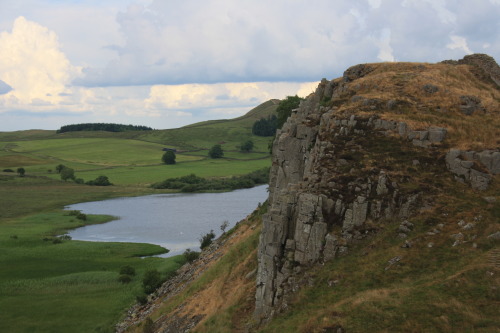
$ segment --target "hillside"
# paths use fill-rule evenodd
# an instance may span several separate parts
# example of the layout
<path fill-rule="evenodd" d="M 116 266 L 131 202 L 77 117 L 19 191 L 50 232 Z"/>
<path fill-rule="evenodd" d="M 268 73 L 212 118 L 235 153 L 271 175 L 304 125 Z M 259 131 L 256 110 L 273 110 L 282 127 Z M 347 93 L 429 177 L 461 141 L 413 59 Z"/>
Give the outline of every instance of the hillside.
<path fill-rule="evenodd" d="M 271 138 L 252 135 L 251 129 L 254 122 L 275 112 L 278 100 L 271 100 L 254 108 L 243 116 L 233 119 L 203 122 L 177 129 L 161 130 L 112 132 L 98 131 L 80 131 L 60 133 L 38 130 L 10 132 L 0 132 L 0 171 L 6 169 L 15 170 L 20 167 L 25 169 L 27 175 L 60 179 L 55 170 L 56 166 L 61 164 L 74 169 L 77 177 L 86 180 L 94 179 L 103 174 L 109 177 L 114 184 L 128 186 L 133 185 L 144 186 L 170 178 L 184 176 L 193 173 L 202 177 L 226 177 L 245 174 L 270 166 L 269 143 Z M 177 149 L 177 165 L 167 168 L 160 162 L 164 147 Z M 217 144 L 221 144 L 225 153 L 224 159 L 212 160 L 208 158 L 208 149 Z M 242 153 L 239 148 L 241 144 L 250 139 L 255 143 L 251 153 Z"/>
<path fill-rule="evenodd" d="M 269 201 L 192 265 L 184 267 L 181 274 L 152 297 L 148 305 L 134 308 L 120 330 L 140 332 L 147 328 L 159 332 L 354 332 L 499 332 L 500 232 L 500 101 L 499 68 L 494 59 L 485 55 L 470 55 L 461 60 L 438 63 L 390 63 L 357 65 L 346 70 L 341 78 L 323 81 L 290 117 L 274 140 Z"/>

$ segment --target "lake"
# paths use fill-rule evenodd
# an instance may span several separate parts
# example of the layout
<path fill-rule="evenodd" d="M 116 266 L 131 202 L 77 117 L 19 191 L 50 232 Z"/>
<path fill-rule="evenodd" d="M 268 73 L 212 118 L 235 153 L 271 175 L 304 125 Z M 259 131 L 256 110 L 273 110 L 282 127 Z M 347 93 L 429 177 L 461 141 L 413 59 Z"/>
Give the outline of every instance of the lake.
<path fill-rule="evenodd" d="M 224 221 L 230 222 L 226 231 L 250 214 L 260 204 L 268 198 L 267 185 L 263 185 L 252 188 L 220 193 L 186 193 L 164 194 L 119 198 L 108 200 L 75 204 L 64 208 L 68 210 L 78 210 L 86 214 L 100 214 L 116 216 L 117 220 L 102 224 L 87 226 L 73 230 L 68 234 L 75 240 L 110 242 L 133 242 L 157 244 L 171 251 L 162 256 L 166 257 L 181 254 L 188 248 L 199 252 L 199 238 L 212 230 L 219 236 L 222 232 L 219 228 Z"/>

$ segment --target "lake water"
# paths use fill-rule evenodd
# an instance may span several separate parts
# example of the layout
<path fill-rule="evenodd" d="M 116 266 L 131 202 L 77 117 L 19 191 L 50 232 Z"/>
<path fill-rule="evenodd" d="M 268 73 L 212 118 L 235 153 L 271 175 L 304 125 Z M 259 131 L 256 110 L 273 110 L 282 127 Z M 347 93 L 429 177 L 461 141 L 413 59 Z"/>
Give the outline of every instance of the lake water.
<path fill-rule="evenodd" d="M 259 204 L 264 202 L 268 196 L 266 184 L 249 189 L 245 189 L 222 193 L 188 193 L 162 194 L 137 197 L 130 197 L 75 204 L 64 208 L 70 210 L 79 210 L 86 214 L 102 214 L 115 216 L 119 219 L 103 224 L 87 226 L 73 230 L 68 234 L 75 240 L 113 242 L 135 242 L 157 244 L 171 251 L 164 256 L 171 256 L 183 253 L 188 248 L 199 251 L 199 238 L 213 229 L 218 237 L 221 233 L 220 226 L 225 221 L 229 221 L 228 230 L 251 213 Z"/>

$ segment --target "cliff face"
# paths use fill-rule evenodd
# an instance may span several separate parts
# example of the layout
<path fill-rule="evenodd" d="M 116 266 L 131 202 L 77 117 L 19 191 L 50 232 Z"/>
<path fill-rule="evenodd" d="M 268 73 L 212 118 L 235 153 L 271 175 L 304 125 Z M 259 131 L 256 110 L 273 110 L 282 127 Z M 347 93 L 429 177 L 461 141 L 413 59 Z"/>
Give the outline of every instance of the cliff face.
<path fill-rule="evenodd" d="M 290 296 L 308 281 L 303 274 L 308 268 L 347 254 L 351 245 L 375 233 L 382 221 L 400 224 L 398 237 L 404 240 L 414 227 L 411 218 L 423 211 L 432 209 L 434 198 L 443 193 L 446 181 L 455 179 L 477 190 L 487 190 L 500 172 L 500 161 L 498 123 L 500 96 L 498 78 L 499 67 L 492 58 L 484 55 L 474 55 L 457 62 L 448 61 L 440 64 L 379 64 L 354 66 L 347 70 L 341 78 L 329 81 L 323 79 L 315 92 L 302 102 L 277 134 L 273 147 L 273 160 L 270 178 L 269 212 L 264 216 L 259 248 L 255 316 L 259 320 L 265 320 L 287 308 Z M 456 122 L 465 123 L 466 130 L 457 129 Z M 469 84 L 464 84 L 461 77 L 467 77 Z"/>

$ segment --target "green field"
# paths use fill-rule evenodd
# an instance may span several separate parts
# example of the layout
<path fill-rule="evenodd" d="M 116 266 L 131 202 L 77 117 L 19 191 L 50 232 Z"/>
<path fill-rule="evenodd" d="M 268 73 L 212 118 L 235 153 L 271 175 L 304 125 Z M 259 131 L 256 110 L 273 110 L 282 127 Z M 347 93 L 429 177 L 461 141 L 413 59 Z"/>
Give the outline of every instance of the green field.
<path fill-rule="evenodd" d="M 142 292 L 142 278 L 147 270 L 156 269 L 166 276 L 185 263 L 182 256 L 167 259 L 139 257 L 166 251 L 159 246 L 147 244 L 113 243 L 98 243 L 56 239 L 70 229 L 85 225 L 82 221 L 61 210 L 64 206 L 75 203 L 124 196 L 134 196 L 159 192 L 148 185 L 170 178 L 193 174 L 207 178 L 243 175 L 270 166 L 268 145 L 271 138 L 251 136 L 251 127 L 254 121 L 266 116 L 275 110 L 276 102 L 270 101 L 254 109 L 244 116 L 231 120 L 211 121 L 172 130 L 112 133 L 106 132 L 73 132 L 58 134 L 54 131 L 38 131 L 0 132 L 0 332 L 113 332 L 115 325 Z M 115 186 L 91 186 L 61 181 L 55 167 L 60 164 L 73 168 L 77 177 L 87 181 L 105 174 Z M 118 281 L 120 267 L 126 265 L 134 267 L 137 273 L 129 284 L 124 284 Z M 164 147 L 177 149 L 176 165 L 165 165 L 160 162 Z M 224 159 L 209 159 L 208 149 L 215 144 L 221 144 L 224 150 Z M 239 152 L 239 146 L 249 138 L 256 144 L 250 153 Z M 85 223 L 102 223 L 110 219 L 105 216 L 89 216 Z M 17 168 L 23 168 L 27 171 L 24 177 L 16 175 Z M 3 172 L 8 168 L 15 172 Z"/>
<path fill-rule="evenodd" d="M 62 164 L 75 170 L 75 176 L 88 181 L 102 175 L 107 176 L 113 184 L 146 186 L 170 177 L 177 177 L 193 173 L 203 177 L 227 177 L 245 174 L 270 165 L 269 145 L 271 138 L 251 135 L 251 127 L 254 121 L 265 117 L 276 108 L 275 103 L 270 101 L 254 109 L 244 116 L 231 120 L 210 121 L 170 130 L 110 133 L 112 132 L 70 132 L 58 134 L 54 131 L 26 131 L 24 138 L 22 132 L 0 133 L 0 170 L 24 168 L 27 175 L 43 176 L 55 179 L 61 178 L 55 171 L 57 165 Z M 177 149 L 175 166 L 162 165 L 161 158 L 165 147 Z M 208 157 L 208 148 L 220 143 L 224 151 L 224 159 L 215 160 Z M 254 142 L 253 152 L 245 153 L 239 151 L 239 146 L 248 139 Z"/>

